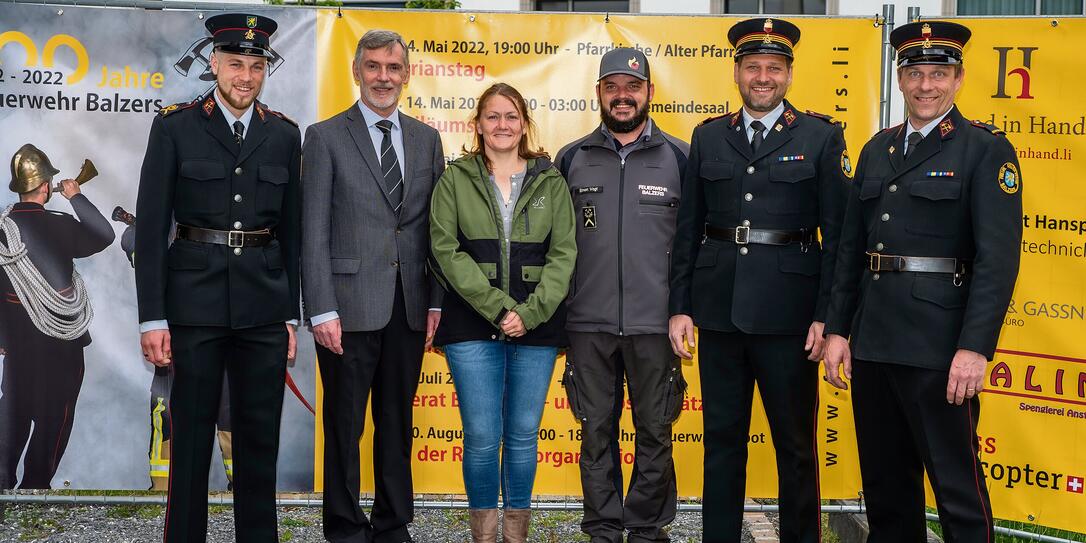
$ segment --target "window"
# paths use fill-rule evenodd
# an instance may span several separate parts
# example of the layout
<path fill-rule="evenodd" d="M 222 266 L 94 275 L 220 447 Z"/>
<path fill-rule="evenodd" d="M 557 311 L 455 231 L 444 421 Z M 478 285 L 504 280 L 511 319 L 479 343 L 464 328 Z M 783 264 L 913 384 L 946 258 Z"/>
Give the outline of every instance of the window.
<path fill-rule="evenodd" d="M 720 10 L 713 10 L 714 13 L 737 14 L 778 14 L 783 15 L 810 14 L 825 15 L 827 8 L 825 0 L 718 0 L 713 7 L 719 6 Z"/>
<path fill-rule="evenodd" d="M 988 15 L 1003 16 L 1026 15 L 1083 15 L 1085 0 L 957 0 L 957 15 Z"/>
<path fill-rule="evenodd" d="M 630 0 L 536 0 L 535 7 L 536 11 L 575 12 L 594 12 L 625 13 L 630 12 Z"/>

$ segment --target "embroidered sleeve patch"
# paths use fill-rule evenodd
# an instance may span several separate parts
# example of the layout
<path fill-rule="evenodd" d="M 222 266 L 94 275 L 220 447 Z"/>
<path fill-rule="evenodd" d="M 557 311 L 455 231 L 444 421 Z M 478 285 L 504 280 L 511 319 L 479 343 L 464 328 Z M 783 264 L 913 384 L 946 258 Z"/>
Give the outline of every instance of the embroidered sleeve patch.
<path fill-rule="evenodd" d="M 1001 189 L 1008 194 L 1015 194 L 1020 189 L 1019 174 L 1015 165 L 1010 162 L 1005 162 L 1001 167 L 999 171 L 997 180 Z"/>
<path fill-rule="evenodd" d="M 853 176 L 853 171 L 851 161 L 846 149 L 842 151 L 840 160 L 841 170 L 850 180 Z"/>

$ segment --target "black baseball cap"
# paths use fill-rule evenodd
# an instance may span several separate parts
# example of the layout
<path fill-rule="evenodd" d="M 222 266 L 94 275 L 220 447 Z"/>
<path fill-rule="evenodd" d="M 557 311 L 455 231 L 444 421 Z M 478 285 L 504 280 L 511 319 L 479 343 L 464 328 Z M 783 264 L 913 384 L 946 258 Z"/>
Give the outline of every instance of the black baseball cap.
<path fill-rule="evenodd" d="M 608 76 L 616 74 L 626 74 L 646 81 L 650 80 L 650 74 L 648 61 L 644 53 L 637 49 L 624 47 L 614 49 L 604 54 L 601 60 L 598 81 Z"/>
<path fill-rule="evenodd" d="M 219 50 L 237 54 L 270 58 L 275 58 L 270 47 L 270 36 L 277 30 L 277 22 L 265 16 L 247 14 L 229 13 L 214 16 L 206 19 L 205 26 L 212 36 L 214 47 Z"/>

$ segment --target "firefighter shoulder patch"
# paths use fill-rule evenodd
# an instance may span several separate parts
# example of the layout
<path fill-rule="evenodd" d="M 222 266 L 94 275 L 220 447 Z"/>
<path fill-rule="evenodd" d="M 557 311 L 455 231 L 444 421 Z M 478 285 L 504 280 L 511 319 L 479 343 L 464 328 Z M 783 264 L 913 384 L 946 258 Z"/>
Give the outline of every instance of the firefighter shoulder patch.
<path fill-rule="evenodd" d="M 177 103 L 166 106 L 160 109 L 159 113 L 162 117 L 166 117 L 172 114 L 182 110 L 187 109 L 195 105 L 195 101 L 191 102 L 183 103 Z"/>
<path fill-rule="evenodd" d="M 1005 162 L 999 169 L 997 181 L 1001 189 L 1008 194 L 1014 194 L 1018 192 L 1020 188 L 1020 184 L 1019 173 L 1016 166 L 1011 162 Z"/>
<path fill-rule="evenodd" d="M 851 179 L 853 176 L 853 170 L 851 161 L 847 151 L 847 149 L 843 149 L 841 155 L 840 160 L 840 164 L 842 172 L 847 178 Z"/>

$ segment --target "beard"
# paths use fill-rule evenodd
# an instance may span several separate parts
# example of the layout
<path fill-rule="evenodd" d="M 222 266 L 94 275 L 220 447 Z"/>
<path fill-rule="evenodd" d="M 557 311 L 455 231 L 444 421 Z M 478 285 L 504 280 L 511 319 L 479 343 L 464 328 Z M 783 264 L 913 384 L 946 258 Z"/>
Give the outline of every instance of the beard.
<path fill-rule="evenodd" d="M 779 85 L 770 97 L 766 98 L 755 98 L 749 87 L 745 90 L 740 86 L 740 92 L 744 105 L 748 110 L 756 112 L 767 112 L 771 111 L 775 108 L 783 101 L 785 92 Z"/>
<path fill-rule="evenodd" d="M 610 115 L 609 111 L 620 105 L 628 105 L 636 107 L 636 102 L 628 99 L 616 99 L 611 101 L 608 108 L 601 108 L 600 111 L 602 121 L 607 128 L 613 133 L 625 134 L 633 131 L 644 123 L 648 117 L 649 109 L 649 103 L 648 101 L 639 108 L 636 109 L 634 115 L 627 120 L 620 120 Z"/>
<path fill-rule="evenodd" d="M 229 105 L 235 109 L 242 111 L 246 110 L 256 99 L 260 92 L 261 88 L 254 84 L 254 92 L 249 96 L 245 98 L 237 98 L 230 94 L 222 83 L 218 83 L 218 93 Z"/>

